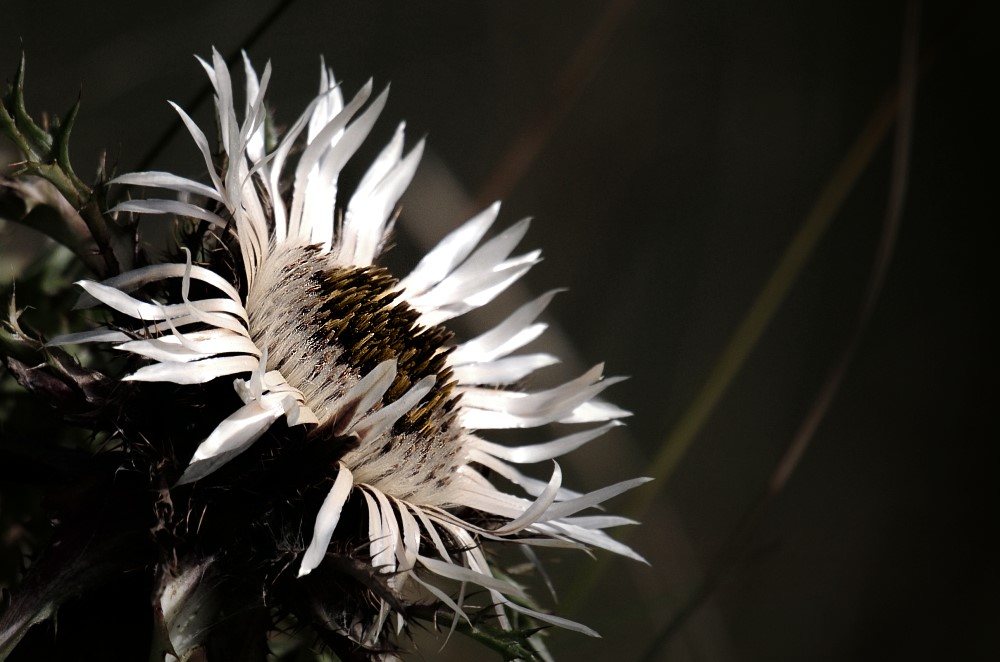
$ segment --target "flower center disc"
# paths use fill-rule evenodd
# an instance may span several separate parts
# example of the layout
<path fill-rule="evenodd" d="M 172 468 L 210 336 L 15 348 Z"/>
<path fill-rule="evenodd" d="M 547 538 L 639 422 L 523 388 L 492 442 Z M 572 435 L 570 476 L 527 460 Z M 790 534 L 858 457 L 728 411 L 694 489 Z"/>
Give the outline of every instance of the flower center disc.
<path fill-rule="evenodd" d="M 381 399 L 381 406 L 390 405 L 426 376 L 435 376 L 434 388 L 395 423 L 390 431 L 348 452 L 342 460 L 350 467 L 357 481 L 373 484 L 402 499 L 413 494 L 419 486 L 445 485 L 459 447 L 455 420 L 457 399 L 453 394 L 454 381 L 446 360 L 451 332 L 441 326 L 421 326 L 418 312 L 398 297 L 397 280 L 381 267 L 332 267 L 314 246 L 281 247 L 266 259 L 248 296 L 247 308 L 253 342 L 268 349 L 267 370 L 278 370 L 290 384 L 300 390 L 321 424 L 314 434 L 321 435 L 338 416 L 338 404 L 353 385 L 381 363 L 396 359 L 396 377 Z M 400 470 L 409 476 L 409 480 L 395 481 Z"/>

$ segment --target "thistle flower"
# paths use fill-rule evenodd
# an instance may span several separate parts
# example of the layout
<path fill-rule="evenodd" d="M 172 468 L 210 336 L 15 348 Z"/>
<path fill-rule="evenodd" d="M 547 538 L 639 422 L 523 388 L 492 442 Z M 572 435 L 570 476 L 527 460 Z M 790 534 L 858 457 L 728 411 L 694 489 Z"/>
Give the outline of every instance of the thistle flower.
<path fill-rule="evenodd" d="M 449 234 L 402 280 L 377 264 L 393 226 L 398 200 L 416 172 L 424 141 L 404 153 L 404 124 L 375 159 L 340 213 L 336 211 L 338 174 L 365 139 L 386 103 L 387 90 L 373 98 L 370 81 L 345 104 L 331 70 L 321 67 L 319 94 L 273 149 L 266 148 L 269 127 L 264 99 L 271 71 L 269 64 L 259 77 L 245 56 L 245 104 L 239 120 L 230 72 L 216 51 L 210 63 L 200 60 L 213 85 L 222 158 L 215 159 L 205 134 L 183 110 L 175 106 L 208 167 L 208 185 L 165 172 L 138 172 L 118 177 L 113 183 L 174 191 L 178 198 L 128 200 L 115 211 L 188 217 L 210 224 L 221 246 L 240 256 L 235 267 L 220 257 L 207 266 L 196 265 L 188 248 L 185 262 L 148 265 L 100 282 L 81 281 L 84 306 L 103 305 L 118 312 L 118 325 L 55 338 L 50 345 L 101 341 L 145 360 L 125 381 L 172 383 L 183 389 L 229 377 L 241 403 L 219 412 L 214 429 L 199 444 L 174 485 L 227 484 L 236 457 L 259 452 L 274 436 L 300 430 L 308 446 L 322 449 L 329 461 L 319 469 L 328 490 L 317 511 L 306 512 L 308 545 L 296 559 L 294 573 L 300 578 L 323 566 L 350 504 L 360 514 L 363 558 L 385 585 L 369 615 L 342 619 L 342 628 L 356 643 L 376 649 L 384 642 L 386 621 L 393 615 L 397 632 L 407 622 L 406 605 L 446 605 L 456 620 L 469 621 L 468 593 L 484 594 L 500 628 L 511 629 L 513 614 L 593 635 L 588 627 L 527 607 L 524 589 L 492 568 L 483 543 L 506 542 L 527 546 L 598 548 L 642 561 L 634 551 L 609 537 L 603 529 L 633 522 L 618 516 L 581 513 L 647 480 L 635 478 L 584 494 L 562 487 L 562 471 L 554 461 L 549 482 L 526 477 L 515 465 L 551 461 L 604 434 L 628 413 L 596 397 L 622 378 L 604 378 L 601 364 L 555 389 L 524 391 L 519 386 L 526 377 L 557 360 L 546 353 L 513 354 L 546 329 L 537 319 L 553 292 L 524 304 L 492 330 L 457 343 L 445 323 L 490 301 L 539 262 L 539 251 L 512 254 L 529 226 L 526 219 L 484 241 L 500 210 L 497 202 Z M 486 440 L 490 430 L 537 427 L 551 423 L 598 424 L 545 443 L 512 447 Z M 153 284 L 178 291 L 180 296 L 162 304 L 136 292 Z M 189 571 L 169 590 L 171 614 L 179 591 L 191 581 Z M 522 492 L 510 494 L 490 480 L 495 474 Z M 301 146 L 296 163 L 289 158 Z"/>

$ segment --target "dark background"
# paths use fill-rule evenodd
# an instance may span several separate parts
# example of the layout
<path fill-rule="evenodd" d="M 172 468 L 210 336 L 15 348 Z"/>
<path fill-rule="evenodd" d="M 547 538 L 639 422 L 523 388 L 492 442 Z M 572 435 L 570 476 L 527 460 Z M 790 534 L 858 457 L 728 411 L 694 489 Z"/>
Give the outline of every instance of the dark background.
<path fill-rule="evenodd" d="M 608 373 L 632 376 L 608 395 L 635 414 L 628 425 L 565 462 L 574 486 L 589 489 L 646 472 L 712 374 L 712 367 L 838 166 L 901 76 L 905 2 L 576 1 L 546 2 L 381 2 L 178 0 L 172 2 L 30 3 L 0 1 L 0 72 L 11 79 L 22 45 L 27 55 L 29 109 L 61 114 L 83 90 L 72 155 L 78 173 L 90 173 L 102 147 L 124 172 L 136 167 L 175 118 L 165 99 L 187 104 L 206 82 L 191 54 L 235 53 L 279 3 L 283 8 L 248 49 L 260 72 L 268 58 L 275 68 L 270 99 L 281 123 L 291 123 L 317 88 L 320 53 L 352 93 L 369 76 L 393 89 L 369 155 L 405 117 L 411 142 L 426 135 L 431 150 L 404 201 L 395 261 L 405 265 L 479 206 L 502 196 L 501 226 L 534 215 L 525 247 L 542 247 L 546 260 L 488 312 L 497 317 L 527 295 L 566 285 L 547 312 L 558 352 L 574 354 L 552 380 L 605 360 Z M 563 600 L 555 609 L 598 628 L 603 640 L 556 632 L 551 647 L 558 659 L 787 660 L 1000 659 L 1000 586 L 994 537 L 998 515 L 994 326 L 986 322 L 993 306 L 997 122 L 997 18 L 985 3 L 923 2 L 918 22 L 920 57 L 907 159 L 893 166 L 893 129 L 879 142 L 793 286 L 675 469 L 638 493 L 652 505 L 621 497 L 612 507 L 643 519 L 643 527 L 622 533 L 653 565 L 555 555 L 550 564 Z M 744 522 L 849 341 L 869 284 L 895 178 L 908 183 L 884 285 L 831 403 L 794 472 L 748 527 Z M 201 160 L 186 135 L 178 135 L 152 162 L 153 167 L 201 177 Z M 476 650 L 455 641 L 445 651 L 458 660 Z M 0 251 L 14 255 L 14 235 L 0 229 Z M 489 322 L 483 315 L 462 324 L 469 333 Z"/>

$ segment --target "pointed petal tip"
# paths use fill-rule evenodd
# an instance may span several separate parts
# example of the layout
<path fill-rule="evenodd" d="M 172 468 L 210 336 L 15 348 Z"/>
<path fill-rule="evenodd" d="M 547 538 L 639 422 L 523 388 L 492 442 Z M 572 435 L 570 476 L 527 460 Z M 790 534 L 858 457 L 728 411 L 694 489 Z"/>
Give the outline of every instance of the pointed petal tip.
<path fill-rule="evenodd" d="M 202 468 L 198 467 L 199 462 L 194 462 L 187 467 L 175 484 L 175 487 L 190 484 L 196 482 L 204 477 Z"/>
<path fill-rule="evenodd" d="M 412 157 L 419 161 L 422 156 L 425 149 L 426 143 L 426 137 L 422 137 L 411 149 L 409 153 L 408 151 L 407 157 Z"/>
<path fill-rule="evenodd" d="M 629 557 L 649 567 L 652 565 L 646 558 L 639 554 L 633 551 L 633 555 Z"/>

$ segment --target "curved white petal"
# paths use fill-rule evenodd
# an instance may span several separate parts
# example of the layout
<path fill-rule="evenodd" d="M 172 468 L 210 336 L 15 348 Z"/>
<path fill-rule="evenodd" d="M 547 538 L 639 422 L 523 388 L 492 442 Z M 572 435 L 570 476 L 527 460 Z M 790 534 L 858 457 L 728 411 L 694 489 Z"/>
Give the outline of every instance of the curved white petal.
<path fill-rule="evenodd" d="M 432 572 L 441 576 L 458 581 L 468 582 L 503 593 L 526 599 L 527 597 L 522 588 L 507 581 L 476 570 L 424 556 L 417 556 L 418 562 Z"/>
<path fill-rule="evenodd" d="M 576 407 L 569 416 L 558 419 L 558 422 L 570 424 L 601 422 L 628 417 L 632 415 L 630 411 L 620 408 L 610 403 L 597 399 L 592 399 Z M 617 381 L 623 381 L 625 377 L 617 378 Z"/>
<path fill-rule="evenodd" d="M 537 338 L 547 327 L 543 324 L 532 324 L 560 290 L 552 290 L 520 307 L 502 322 L 490 330 L 457 346 L 449 357 L 449 362 L 453 365 L 459 365 L 489 361 L 505 356 Z"/>
<path fill-rule="evenodd" d="M 564 518 L 559 524 L 564 526 L 568 524 L 592 530 L 639 524 L 639 522 L 630 518 L 620 516 L 604 515 L 595 515 L 591 516 L 584 516 Z"/>
<path fill-rule="evenodd" d="M 626 545 L 615 540 L 603 532 L 587 527 L 578 526 L 562 520 L 550 522 L 536 523 L 531 528 L 544 535 L 566 537 L 590 547 L 594 547 L 627 557 L 648 565 L 648 561 Z"/>
<path fill-rule="evenodd" d="M 469 462 L 475 462 L 495 472 L 521 488 L 528 494 L 537 498 L 548 488 L 549 483 L 525 475 L 510 465 L 499 459 L 472 447 L 468 452 Z M 563 501 L 582 496 L 579 492 L 560 487 L 556 494 L 556 500 Z"/>
<path fill-rule="evenodd" d="M 359 490 L 366 502 L 368 517 L 369 549 L 373 567 L 381 572 L 392 573 L 395 568 L 394 544 L 399 535 L 398 526 L 393 515 L 390 519 L 373 496 L 379 491 L 370 488 Z"/>
<path fill-rule="evenodd" d="M 504 358 L 488 362 L 457 366 L 453 370 L 453 374 L 460 384 L 467 385 L 507 385 L 520 381 L 538 369 L 558 363 L 559 359 L 551 354 L 537 353 Z"/>
<path fill-rule="evenodd" d="M 261 352 L 250 339 L 237 334 L 228 333 L 224 335 L 217 334 L 203 340 L 192 340 L 188 338 L 186 344 L 176 336 L 166 336 L 156 339 L 130 341 L 117 345 L 116 349 L 129 352 L 162 362 L 191 362 L 221 354 L 236 353 L 259 357 Z"/>
<path fill-rule="evenodd" d="M 194 482 L 209 475 L 244 451 L 265 433 L 275 421 L 284 414 L 290 396 L 282 395 L 271 396 L 265 395 L 261 399 L 247 404 L 228 417 L 198 446 L 189 465 L 178 481 L 178 485 Z"/>
<path fill-rule="evenodd" d="M 436 325 L 485 305 L 491 301 L 524 275 L 533 266 L 539 262 L 540 251 L 532 251 L 531 253 L 511 259 L 490 272 L 481 272 L 476 277 L 457 284 L 461 287 L 449 294 L 448 299 L 434 304 L 419 303 L 413 306 L 421 312 L 420 322 L 425 325 Z"/>
<path fill-rule="evenodd" d="M 384 241 L 390 216 L 400 197 L 414 176 L 424 148 L 422 139 L 404 159 L 396 161 L 385 175 L 370 183 L 363 180 L 362 185 L 351 199 L 345 214 L 343 228 L 337 255 L 338 263 L 348 265 L 360 265 L 373 263 Z M 402 127 L 398 133 L 400 144 L 402 140 Z M 387 149 L 395 150 L 395 145 L 391 143 Z M 371 176 L 373 180 L 380 173 L 376 173 Z M 385 165 L 377 160 L 376 165 Z"/>
<path fill-rule="evenodd" d="M 399 287 L 408 299 L 421 295 L 440 282 L 459 264 L 469 255 L 491 226 L 498 215 L 501 203 L 497 201 L 450 233 L 425 255 L 411 273 L 399 283 Z"/>
<path fill-rule="evenodd" d="M 314 174 L 314 168 L 319 167 L 321 159 L 327 159 L 332 148 L 331 141 L 340 132 L 345 130 L 346 124 L 368 99 L 372 90 L 372 82 L 368 81 L 347 106 L 334 117 L 327 124 L 309 143 L 302 155 L 296 168 L 291 209 L 288 221 L 289 236 L 309 241 L 313 234 L 312 225 L 313 217 L 326 224 L 328 215 L 332 227 L 333 209 L 319 209 L 316 198 L 317 192 L 329 193 L 332 186 L 333 196 L 324 195 L 324 199 L 331 197 L 335 199 L 336 182 L 329 179 L 323 181 L 318 174 Z M 343 142 L 345 137 L 341 134 L 335 145 L 340 146 Z M 381 111 L 381 107 L 377 102 L 372 105 Z M 350 154 L 343 157 L 344 163 Z M 384 93 L 381 97 L 384 106 Z M 331 158 L 331 167 L 334 162 Z"/>
<path fill-rule="evenodd" d="M 203 158 L 208 173 L 216 190 L 221 194 L 224 192 L 223 184 L 216 171 L 212 153 L 207 139 L 205 135 L 189 115 L 178 105 L 172 101 L 168 102 L 178 114 L 190 134 Z"/>
<path fill-rule="evenodd" d="M 385 432 L 400 418 L 412 409 L 433 387 L 436 380 L 434 375 L 428 375 L 415 384 L 400 398 L 359 421 L 345 433 L 357 436 L 362 442 L 379 437 Z"/>
<path fill-rule="evenodd" d="M 566 517 L 582 510 L 599 504 L 627 491 L 653 480 L 647 476 L 624 481 L 593 491 L 574 499 L 553 504 L 546 512 L 543 519 L 548 520 L 555 520 Z"/>
<path fill-rule="evenodd" d="M 501 535 L 518 532 L 546 516 L 555 500 L 561 485 L 562 473 L 558 463 L 554 463 L 554 468 L 552 476 L 544 491 L 531 504 L 521 515 L 502 526 L 494 530 L 494 534 Z"/>
<path fill-rule="evenodd" d="M 221 376 L 254 371 L 259 363 L 256 358 L 249 356 L 224 357 L 209 358 L 193 362 L 164 362 L 142 367 L 134 373 L 123 378 L 125 381 L 170 382 L 185 385 L 204 383 Z"/>
<path fill-rule="evenodd" d="M 463 407 L 460 416 L 464 426 L 471 429 L 488 429 L 534 427 L 569 417 L 575 410 L 609 386 L 625 378 L 609 378 L 601 380 L 603 365 L 598 365 L 580 377 L 553 389 L 531 393 L 474 388 L 462 388 Z"/>
<path fill-rule="evenodd" d="M 613 427 L 620 425 L 617 421 L 598 427 L 573 434 L 541 444 L 509 447 L 484 440 L 477 437 L 469 441 L 473 446 L 493 456 L 509 462 L 520 464 L 534 463 L 565 455 L 580 447 L 603 434 Z"/>
<path fill-rule="evenodd" d="M 222 217 L 197 205 L 176 200 L 148 199 L 150 200 L 134 200 L 122 202 L 113 207 L 109 212 L 114 213 L 123 211 L 127 212 L 157 214 L 172 214 L 194 218 L 207 221 L 218 227 L 225 228 L 228 224 Z"/>
<path fill-rule="evenodd" d="M 247 314 L 242 305 L 231 299 L 209 299 L 199 300 L 188 303 L 164 305 L 147 303 L 134 298 L 115 288 L 90 281 L 78 281 L 75 283 L 97 300 L 118 311 L 139 320 L 163 320 L 176 318 L 186 314 L 194 314 L 194 310 L 206 313 L 227 313 L 247 320 Z"/>
<path fill-rule="evenodd" d="M 101 281 L 100 285 L 113 288 L 123 292 L 130 292 L 149 283 L 167 278 L 188 276 L 192 279 L 207 283 L 223 292 L 235 302 L 240 303 L 241 299 L 240 295 L 230 283 L 211 270 L 195 265 L 189 266 L 185 264 L 172 263 L 147 266 L 132 270 L 111 278 Z M 83 309 L 98 305 L 99 301 L 85 291 L 75 305 L 74 309 Z"/>
<path fill-rule="evenodd" d="M 504 599 L 503 596 L 491 591 L 496 600 L 508 608 L 526 615 L 534 619 L 569 630 L 574 631 L 600 639 L 600 634 L 588 627 L 579 623 L 564 618 L 530 609 L 514 602 Z"/>
<path fill-rule="evenodd" d="M 420 529 L 416 520 L 405 503 L 397 502 L 398 514 L 403 526 L 402 545 L 399 551 L 401 555 L 397 557 L 398 565 L 401 569 L 408 571 L 414 567 L 420 546 Z"/>
<path fill-rule="evenodd" d="M 379 402 L 394 380 L 396 375 L 397 363 L 395 358 L 380 363 L 360 380 L 353 387 L 338 404 L 338 417 L 333 427 L 333 433 L 337 435 L 346 434 L 373 407 Z"/>
<path fill-rule="evenodd" d="M 321 57 L 319 94 L 318 100 L 309 116 L 309 122 L 307 136 L 307 142 L 313 142 L 321 130 L 326 126 L 328 122 L 341 112 L 344 105 L 340 87 L 336 82 L 332 71 L 325 66 Z M 339 136 L 335 136 L 331 139 L 335 141 Z"/>
<path fill-rule="evenodd" d="M 169 189 L 182 193 L 198 195 L 221 202 L 222 198 L 218 191 L 212 187 L 203 184 L 168 172 L 156 171 L 143 171 L 124 174 L 109 180 L 108 184 L 129 185 Z"/>
<path fill-rule="evenodd" d="M 338 463 L 338 471 L 334 484 L 324 500 L 314 523 L 314 529 L 312 538 L 303 556 L 297 576 L 302 577 L 316 568 L 325 556 L 329 544 L 340 518 L 342 510 L 353 488 L 353 477 L 348 467 Z"/>
<path fill-rule="evenodd" d="M 53 338 L 44 344 L 47 347 L 51 347 L 92 342 L 121 342 L 131 340 L 131 336 L 122 332 L 105 328 L 100 328 L 87 331 L 60 335 Z"/>
<path fill-rule="evenodd" d="M 485 304 L 537 262 L 540 251 L 532 251 L 522 256 L 507 259 L 511 252 L 527 231 L 531 219 L 523 219 L 482 245 L 438 283 L 424 293 L 407 296 L 408 302 L 422 312 L 456 307 L 463 303 L 471 308 Z"/>

